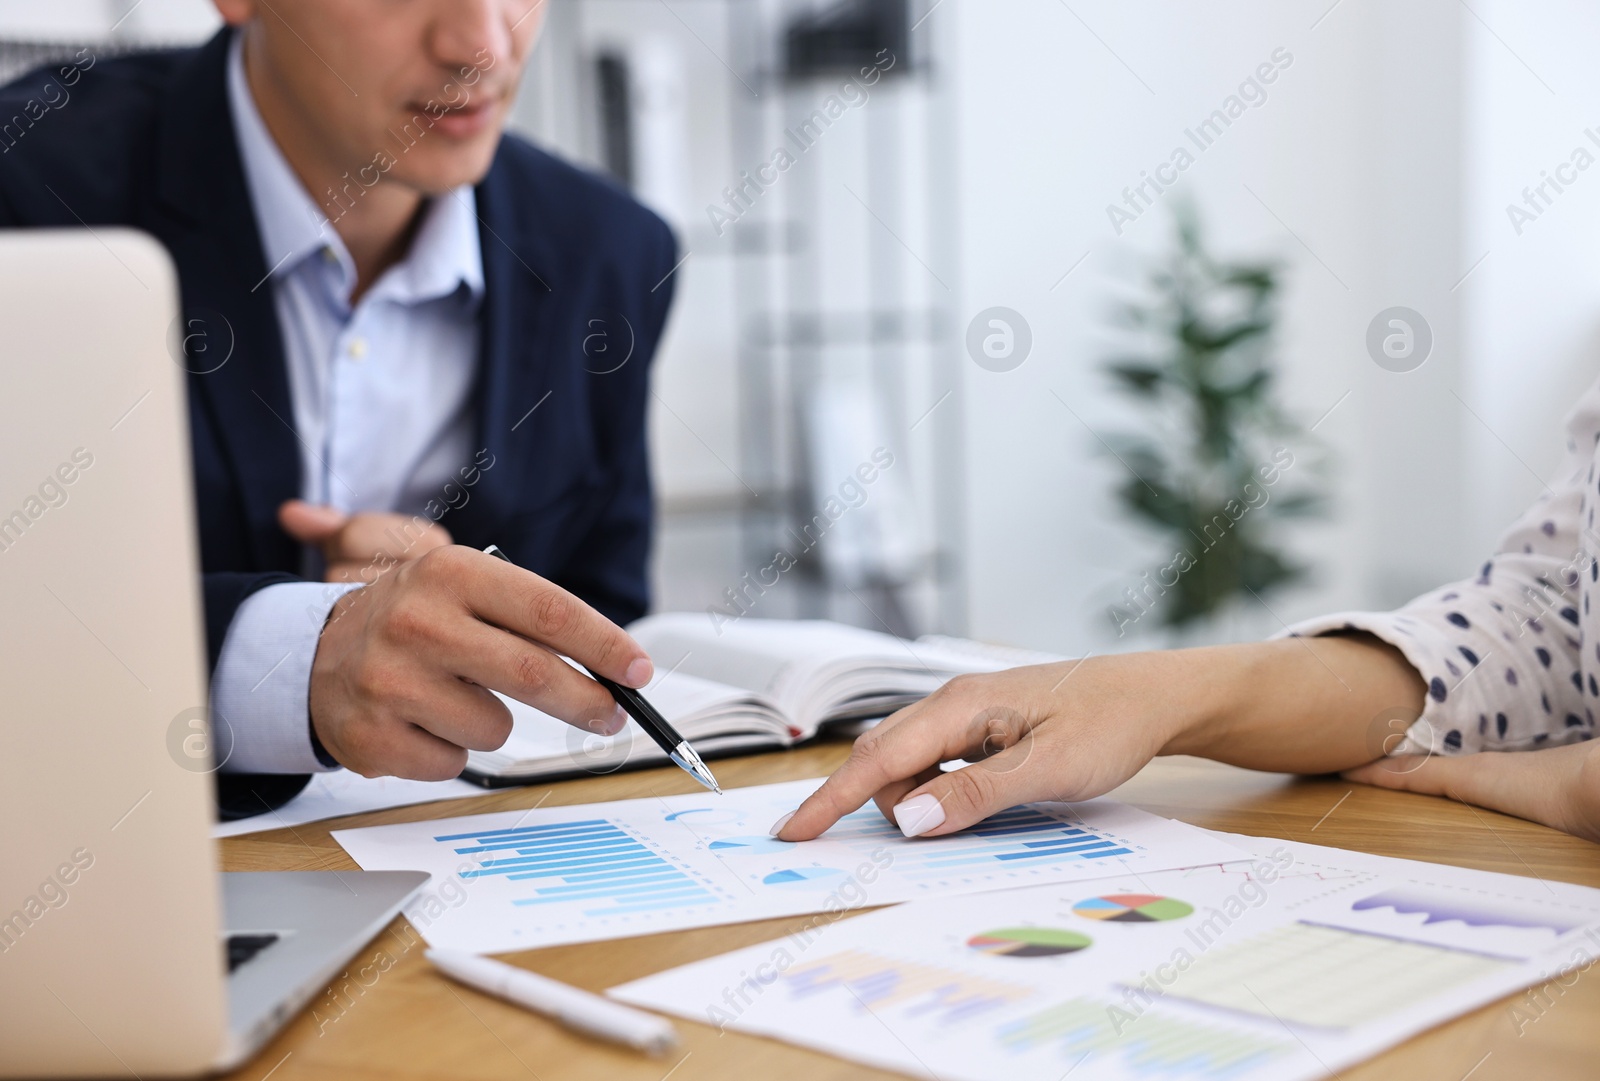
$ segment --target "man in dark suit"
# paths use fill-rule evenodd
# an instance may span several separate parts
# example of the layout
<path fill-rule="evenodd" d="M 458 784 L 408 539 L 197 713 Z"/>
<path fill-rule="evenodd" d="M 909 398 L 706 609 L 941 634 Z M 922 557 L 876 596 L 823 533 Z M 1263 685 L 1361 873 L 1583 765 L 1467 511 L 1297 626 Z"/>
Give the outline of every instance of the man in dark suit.
<path fill-rule="evenodd" d="M 511 725 L 495 689 L 595 732 L 615 733 L 625 720 L 606 691 L 558 658 L 563 653 L 626 685 L 642 686 L 652 671 L 643 650 L 616 626 L 645 612 L 652 506 L 644 430 L 650 361 L 666 318 L 677 259 L 669 229 L 624 193 L 502 131 L 519 76 L 541 26 L 545 0 L 273 0 L 215 0 L 229 26 L 200 49 L 97 60 L 91 51 L 0 90 L 0 226 L 138 227 L 164 242 L 177 266 L 184 310 L 172 334 L 174 358 L 186 365 L 222 813 L 253 814 L 289 799 L 318 768 L 439 779 L 459 773 L 468 750 L 499 747 Z M 524 570 L 474 550 L 498 543 Z"/>

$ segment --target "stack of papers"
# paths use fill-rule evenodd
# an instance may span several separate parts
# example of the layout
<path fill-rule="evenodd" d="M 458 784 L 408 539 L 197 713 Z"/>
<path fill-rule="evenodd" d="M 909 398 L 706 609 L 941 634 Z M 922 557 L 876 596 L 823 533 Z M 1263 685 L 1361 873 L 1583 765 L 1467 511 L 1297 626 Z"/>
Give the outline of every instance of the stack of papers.
<path fill-rule="evenodd" d="M 1197 829 L 1106 800 L 1017 807 L 953 837 L 905 839 L 870 806 L 814 841 L 786 845 L 766 834 L 819 780 L 730 790 L 724 798 L 694 795 L 504 813 L 335 832 L 334 836 L 365 869 L 427 869 L 435 877 L 405 913 L 431 945 L 495 952 L 804 913 L 818 914 L 788 936 L 640 979 L 610 991 L 618 999 L 729 1030 L 766 1036 L 904 1073 L 953 1081 L 1096 1079 L 1306 1079 L 1325 1076 L 1436 1024 L 1600 957 L 1600 890 Z M 844 920 L 855 909 L 894 906 Z"/>
<path fill-rule="evenodd" d="M 1143 874 L 1201 859 L 1219 861 L 1246 858 L 1238 847 L 1201 830 L 1107 800 L 1019 807 L 959 835 L 908 842 L 873 806 L 845 817 L 823 838 L 799 844 L 777 841 L 767 834 L 773 823 L 818 787 L 818 779 L 700 794 L 497 813 L 333 832 L 333 836 L 365 870 L 429 870 L 436 879 L 405 912 L 432 946 L 484 952 L 507 951 L 816 912 L 833 913 L 920 898 L 964 894 L 1040 883 L 1088 880 L 1120 872 Z M 442 905 L 438 894 L 447 887 L 453 895 Z"/>
<path fill-rule="evenodd" d="M 910 1075 L 957 1081 L 1172 1078 L 1296 1081 L 1327 1076 L 1435 1025 L 1600 957 L 1600 890 L 1264 839 L 1236 837 L 1253 859 L 979 895 L 917 901 L 699 962 L 612 989 L 622 1000 L 731 1030 L 764 1035 Z M 1524 1003 L 1524 1025 L 1542 1011 Z"/>

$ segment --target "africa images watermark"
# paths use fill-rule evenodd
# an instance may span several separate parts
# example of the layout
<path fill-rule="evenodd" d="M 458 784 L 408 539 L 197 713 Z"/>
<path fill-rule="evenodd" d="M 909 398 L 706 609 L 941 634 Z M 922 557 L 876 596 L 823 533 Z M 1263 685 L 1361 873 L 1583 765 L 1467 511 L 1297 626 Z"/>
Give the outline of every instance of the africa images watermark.
<path fill-rule="evenodd" d="M 459 468 L 455 478 L 441 486 L 440 498 L 430 498 L 425 505 L 423 515 L 412 515 L 399 525 L 386 527 L 385 534 L 396 546 L 396 551 L 375 554 L 360 572 L 360 585 L 370 585 L 390 569 L 402 562 L 433 524 L 438 524 L 452 510 L 458 510 L 471 500 L 471 490 L 497 462 L 497 457 L 484 447 L 475 453 L 472 463 Z M 308 604 L 306 611 L 308 619 L 320 628 L 330 625 L 343 617 L 348 610 L 335 603 L 346 594 L 346 583 L 327 583 L 319 602 Z M 331 610 L 325 608 L 329 604 L 335 605 Z"/>
<path fill-rule="evenodd" d="M 1553 1007 L 1556 1000 L 1552 995 L 1563 997 L 1600 958 L 1600 932 L 1591 927 L 1584 931 L 1583 937 L 1587 940 L 1588 945 L 1575 945 L 1569 955 L 1570 967 L 1555 974 L 1541 973 L 1543 984 L 1526 989 L 1522 1003 L 1510 1006 L 1510 1016 L 1519 1036 L 1525 1035 L 1528 1026 L 1541 1020 Z"/>
<path fill-rule="evenodd" d="M 81 445 L 72 451 L 68 460 L 62 462 L 42 479 L 34 491 L 25 497 L 18 508 L 0 518 L 0 553 L 7 552 L 19 542 L 24 534 L 51 509 L 64 506 L 70 498 L 69 488 L 94 464 L 94 455 Z"/>
<path fill-rule="evenodd" d="M 96 856 L 86 847 L 79 847 L 71 852 L 68 858 L 45 876 L 38 888 L 0 921 L 0 954 L 9 952 L 34 925 L 46 917 L 49 911 L 64 908 L 70 899 L 69 887 L 76 883 L 80 874 L 94 864 Z"/>
<path fill-rule="evenodd" d="M 97 58 L 88 47 L 77 49 L 74 62 L 62 65 L 38 87 L 37 94 L 24 101 L 19 112 L 0 125 L 0 153 L 9 153 L 28 132 L 51 112 L 63 108 L 72 98 L 67 88 L 76 85 L 84 73 L 93 68 Z"/>
<path fill-rule="evenodd" d="M 1250 108 L 1260 108 L 1269 98 L 1267 86 L 1277 81 L 1281 72 L 1291 66 L 1294 58 L 1285 47 L 1280 46 L 1269 55 L 1270 62 L 1264 61 L 1215 109 L 1192 128 L 1185 128 L 1184 135 L 1195 150 L 1181 143 L 1172 150 L 1167 161 L 1158 164 L 1148 171 L 1141 170 L 1139 183 L 1122 189 L 1123 204 L 1107 203 L 1106 213 L 1116 236 L 1121 237 L 1126 226 L 1136 221 L 1156 203 L 1158 197 L 1179 180 L 1181 174 L 1186 171 Z"/>
<path fill-rule="evenodd" d="M 708 204 L 705 210 L 718 237 L 723 236 L 727 227 L 737 223 L 778 180 L 850 109 L 863 107 L 871 97 L 867 88 L 876 84 L 883 74 L 895 66 L 897 57 L 885 47 L 878 51 L 873 64 L 862 66 L 857 75 L 840 85 L 838 92 L 827 97 L 811 115 L 784 132 L 787 143 L 774 148 L 765 160 L 750 170 L 740 171 L 741 183 L 723 189 L 724 205 Z"/>
<path fill-rule="evenodd" d="M 1199 543 L 1199 556 L 1187 548 L 1176 552 L 1169 562 L 1154 572 L 1145 571 L 1137 585 L 1123 588 L 1123 597 L 1126 607 L 1115 605 L 1109 606 L 1108 613 L 1119 637 L 1152 610 L 1169 589 L 1175 587 L 1182 575 L 1197 566 L 1201 557 L 1225 539 L 1229 533 L 1251 510 L 1263 508 L 1270 500 L 1270 489 L 1294 464 L 1294 455 L 1287 447 L 1279 447 L 1273 453 L 1271 461 L 1258 466 L 1254 474 L 1262 483 L 1246 482 L 1239 493 L 1241 498 L 1231 498 L 1223 504 L 1222 511 L 1202 526 L 1200 534 L 1191 533 Z"/>
<path fill-rule="evenodd" d="M 1140 1018 L 1152 1004 L 1169 991 L 1196 962 L 1198 957 L 1210 949 L 1249 910 L 1262 908 L 1268 898 L 1267 888 L 1294 864 L 1294 854 L 1288 849 L 1280 846 L 1266 858 L 1260 858 L 1250 866 L 1250 875 L 1220 905 L 1207 909 L 1201 920 L 1185 930 L 1185 938 L 1195 947 L 1179 946 L 1174 949 L 1166 962 L 1155 966 L 1153 971 L 1141 971 L 1138 981 L 1125 983 L 1121 1003 L 1107 1006 L 1107 1015 L 1116 1036 L 1120 1037 L 1126 1028 Z"/>
<path fill-rule="evenodd" d="M 1579 175 L 1596 162 L 1595 152 L 1580 144 L 1570 152 L 1569 160 L 1558 164 L 1552 170 L 1541 170 L 1541 180 L 1537 185 L 1527 186 L 1522 189 L 1522 206 L 1509 202 L 1505 209 L 1511 226 L 1516 236 L 1521 236 L 1528 225 L 1535 221 L 1554 204 L 1555 198 L 1579 180 Z M 1586 128 L 1581 134 L 1597 147 L 1600 147 L 1600 130 Z"/>
<path fill-rule="evenodd" d="M 724 988 L 721 1003 L 708 1003 L 706 1009 L 707 1023 L 716 1025 L 720 1033 L 747 1011 L 762 994 L 776 983 L 819 938 L 823 929 L 849 912 L 868 904 L 868 887 L 895 862 L 891 849 L 880 847 L 869 852 L 869 862 L 865 861 L 856 867 L 845 883 L 830 893 L 823 903 L 823 911 L 814 915 L 806 924 L 773 947 L 766 960 L 756 965 L 753 972 L 741 970 L 739 983 Z"/>
<path fill-rule="evenodd" d="M 347 968 L 330 982 L 322 997 L 311 1005 L 310 1014 L 317 1023 L 319 1037 L 327 1034 L 329 1026 L 343 1019 L 355 1005 L 374 989 L 386 973 L 421 941 L 420 934 L 447 913 L 461 908 L 468 901 L 467 874 L 482 868 L 468 859 L 457 866 L 455 874 L 429 883 L 404 909 L 409 926 L 392 927 L 388 932 L 398 945 L 392 950 L 386 947 L 376 948 L 368 963 Z"/>
<path fill-rule="evenodd" d="M 377 185 L 392 168 L 433 129 L 436 122 L 452 110 L 465 106 L 472 98 L 471 89 L 496 62 L 485 47 L 475 54 L 475 63 L 461 67 L 456 76 L 444 85 L 438 98 L 429 98 L 409 122 L 402 123 L 399 130 L 387 129 L 399 150 L 394 154 L 387 148 L 376 149 L 368 163 L 356 169 L 354 177 L 348 169 L 335 184 L 327 186 L 321 209 L 326 218 L 316 223 L 321 230 L 343 218 L 366 192 Z"/>
<path fill-rule="evenodd" d="M 708 606 L 706 611 L 718 636 L 725 626 L 749 614 L 761 598 L 808 553 L 816 547 L 831 529 L 848 511 L 859 508 L 866 503 L 871 485 L 896 462 L 893 454 L 885 447 L 878 447 L 842 482 L 808 523 L 802 526 L 799 534 L 789 531 L 799 544 L 793 552 L 782 548 L 775 550 L 772 560 L 754 572 L 746 571 L 741 577 L 739 584 L 724 591 L 725 607 Z"/>

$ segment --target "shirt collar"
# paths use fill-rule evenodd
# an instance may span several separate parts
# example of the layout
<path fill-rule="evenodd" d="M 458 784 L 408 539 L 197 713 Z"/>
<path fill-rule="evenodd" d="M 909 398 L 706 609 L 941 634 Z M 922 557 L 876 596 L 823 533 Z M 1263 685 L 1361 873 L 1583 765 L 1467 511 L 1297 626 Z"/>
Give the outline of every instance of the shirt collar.
<path fill-rule="evenodd" d="M 342 297 L 347 299 L 356 279 L 353 259 L 323 210 L 313 201 L 266 127 L 249 89 L 242 53 L 243 33 L 235 33 L 229 47 L 227 82 L 229 106 L 264 254 L 271 268 L 267 277 L 279 280 L 293 273 L 306 259 L 319 253 L 338 266 Z M 474 189 L 465 184 L 428 201 L 406 258 L 386 271 L 369 293 L 402 303 L 415 303 L 447 296 L 464 287 L 473 300 L 481 299 L 485 288 Z"/>

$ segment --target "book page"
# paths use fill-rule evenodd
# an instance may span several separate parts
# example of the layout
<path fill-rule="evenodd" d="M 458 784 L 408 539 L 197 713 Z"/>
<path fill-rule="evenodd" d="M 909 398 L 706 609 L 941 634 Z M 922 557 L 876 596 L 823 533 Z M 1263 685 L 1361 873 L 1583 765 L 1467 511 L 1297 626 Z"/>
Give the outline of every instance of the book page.
<path fill-rule="evenodd" d="M 862 703 L 884 704 L 883 712 L 929 694 L 957 673 L 1005 668 L 1005 663 L 975 652 L 952 650 L 940 643 L 914 642 L 881 633 L 826 621 L 742 619 L 717 621 L 701 613 L 673 613 L 646 617 L 628 628 L 659 666 L 750 690 L 772 699 L 806 737 L 831 716 L 859 714 Z"/>
<path fill-rule="evenodd" d="M 667 757 L 633 719 L 615 736 L 607 737 L 582 730 L 530 706 L 498 694 L 513 714 L 513 732 L 504 745 L 495 751 L 469 753 L 469 770 L 493 777 L 517 776 L 562 768 L 605 774 L 627 764 Z M 788 726 L 771 702 L 756 694 L 658 666 L 655 678 L 642 692 L 666 719 L 702 752 L 788 743 Z"/>

